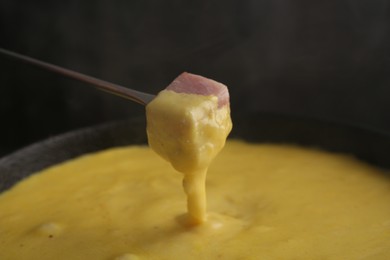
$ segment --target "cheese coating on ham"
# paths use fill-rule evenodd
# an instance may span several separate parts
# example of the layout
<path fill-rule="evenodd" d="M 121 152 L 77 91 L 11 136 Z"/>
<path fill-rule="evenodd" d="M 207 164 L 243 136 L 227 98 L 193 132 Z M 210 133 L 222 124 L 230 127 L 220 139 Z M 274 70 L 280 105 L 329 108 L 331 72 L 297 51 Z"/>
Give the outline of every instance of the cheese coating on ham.
<path fill-rule="evenodd" d="M 196 94 L 206 96 L 218 96 L 218 106 L 221 107 L 229 104 L 229 95 L 228 88 L 223 84 L 213 80 L 197 75 L 185 72 L 184 72 L 175 79 L 165 90 L 170 90 L 179 93 Z"/>

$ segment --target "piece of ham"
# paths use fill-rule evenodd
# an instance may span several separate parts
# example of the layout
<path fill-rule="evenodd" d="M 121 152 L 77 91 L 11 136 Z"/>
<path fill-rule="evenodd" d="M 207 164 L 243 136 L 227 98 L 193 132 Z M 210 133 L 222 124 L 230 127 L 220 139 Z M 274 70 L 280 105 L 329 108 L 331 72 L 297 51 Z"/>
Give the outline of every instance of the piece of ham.
<path fill-rule="evenodd" d="M 219 108 L 229 104 L 229 95 L 228 88 L 223 84 L 213 80 L 197 75 L 185 72 L 177 77 L 165 90 L 170 90 L 179 93 L 195 94 L 200 95 L 209 96 L 213 95 L 218 97 L 218 106 Z"/>

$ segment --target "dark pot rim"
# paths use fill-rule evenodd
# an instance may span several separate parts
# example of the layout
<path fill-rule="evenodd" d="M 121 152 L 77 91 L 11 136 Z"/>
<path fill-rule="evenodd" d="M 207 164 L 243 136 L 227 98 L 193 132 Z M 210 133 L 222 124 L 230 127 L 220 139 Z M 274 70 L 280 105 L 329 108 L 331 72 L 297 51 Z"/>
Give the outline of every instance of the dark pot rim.
<path fill-rule="evenodd" d="M 241 116 L 233 117 L 234 126 L 230 138 L 242 139 L 253 142 L 293 144 L 318 148 L 330 151 L 351 154 L 362 160 L 381 167 L 390 169 L 390 160 L 388 156 L 390 152 L 390 134 L 376 129 L 326 120 L 281 114 L 262 113 L 258 112 Z M 0 192 L 7 189 L 22 179 L 45 168 L 85 154 L 113 147 L 147 143 L 146 132 L 146 125 L 144 117 L 138 117 L 129 120 L 110 122 L 95 126 L 84 128 L 50 138 L 26 147 L 0 159 Z"/>

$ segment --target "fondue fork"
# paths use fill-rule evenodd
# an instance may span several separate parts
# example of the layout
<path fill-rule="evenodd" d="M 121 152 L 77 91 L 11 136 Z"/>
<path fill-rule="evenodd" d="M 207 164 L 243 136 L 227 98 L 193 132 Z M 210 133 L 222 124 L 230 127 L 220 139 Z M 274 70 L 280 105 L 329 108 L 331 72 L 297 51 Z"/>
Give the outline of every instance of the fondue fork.
<path fill-rule="evenodd" d="M 154 99 L 155 95 L 150 94 L 142 92 L 102 80 L 68 69 L 55 65 L 46 62 L 30 57 L 24 55 L 0 48 L 0 53 L 13 58 L 45 69 L 59 74 L 94 86 L 99 89 L 104 91 L 130 100 L 143 105 L 147 105 L 150 101 Z"/>

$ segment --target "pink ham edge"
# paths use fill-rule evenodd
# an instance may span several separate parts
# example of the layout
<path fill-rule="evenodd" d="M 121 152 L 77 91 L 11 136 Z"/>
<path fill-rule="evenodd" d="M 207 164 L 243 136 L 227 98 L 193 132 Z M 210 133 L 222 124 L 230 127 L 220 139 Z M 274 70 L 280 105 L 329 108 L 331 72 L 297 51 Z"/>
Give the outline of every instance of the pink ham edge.
<path fill-rule="evenodd" d="M 179 93 L 195 94 L 200 95 L 209 96 L 213 95 L 218 97 L 218 106 L 219 108 L 229 104 L 229 95 L 228 88 L 223 84 L 207 78 L 197 75 L 185 72 L 177 77 L 165 90 L 170 90 Z"/>

